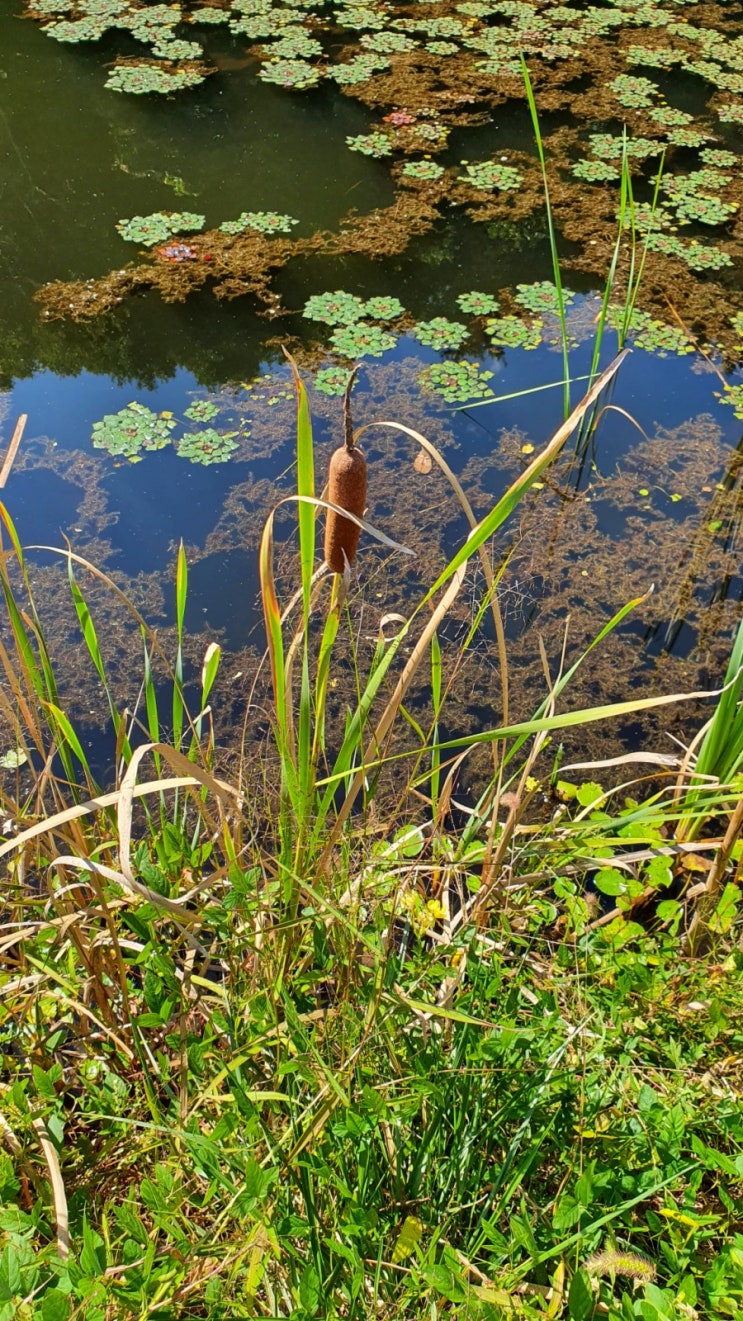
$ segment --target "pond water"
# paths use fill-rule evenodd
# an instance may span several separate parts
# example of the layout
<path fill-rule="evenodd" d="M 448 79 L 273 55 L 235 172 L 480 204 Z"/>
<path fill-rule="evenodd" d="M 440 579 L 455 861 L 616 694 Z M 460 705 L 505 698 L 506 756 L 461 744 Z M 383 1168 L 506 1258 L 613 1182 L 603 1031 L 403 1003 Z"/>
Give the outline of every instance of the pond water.
<path fill-rule="evenodd" d="M 171 40 L 198 39 L 210 72 L 196 86 L 169 94 L 130 95 L 104 86 L 113 68 L 158 54 L 117 28 L 90 43 L 50 40 L 44 23 L 79 21 L 106 8 L 47 3 L 22 16 L 14 0 L 0 0 L 0 439 L 5 449 L 21 412 L 29 422 L 3 497 L 25 546 L 71 546 L 114 578 L 167 640 L 172 638 L 174 554 L 183 539 L 190 567 L 188 660 L 195 674 L 208 641 L 218 639 L 227 651 L 214 701 L 225 745 L 242 725 L 248 683 L 262 646 L 256 551 L 265 516 L 292 484 L 294 403 L 282 343 L 294 351 L 310 389 L 320 467 L 340 434 L 342 382 L 353 360 L 362 364 L 353 400 L 355 422 L 395 419 L 417 428 L 441 448 L 481 514 L 562 420 L 562 355 L 551 280 L 553 272 L 534 136 L 522 86 L 512 71 L 475 72 L 472 61 L 525 48 L 535 83 L 564 266 L 574 403 L 590 370 L 602 288 L 617 231 L 618 182 L 582 180 L 569 169 L 582 149 L 590 163 L 616 161 L 594 135 L 656 143 L 634 183 L 638 201 L 651 202 L 660 146 L 676 185 L 661 196 L 664 237 L 728 263 L 696 274 L 674 251 L 648 251 L 634 332 L 637 347 L 621 370 L 597 433 L 530 494 L 493 554 L 513 550 L 501 591 L 511 657 L 512 715 L 529 716 L 545 693 L 537 633 L 556 672 L 568 618 L 567 655 L 573 659 L 624 601 L 656 590 L 584 666 L 571 691 L 570 705 L 717 685 L 742 603 L 737 544 L 740 510 L 741 425 L 723 394 L 739 380 L 740 129 L 735 116 L 740 6 L 692 6 L 683 13 L 724 42 L 684 35 L 680 5 L 402 4 L 350 8 L 367 35 L 418 33 L 416 50 L 391 51 L 362 90 L 340 86 L 327 73 L 361 53 L 348 13 L 295 10 L 320 47 L 325 77 L 304 92 L 263 80 L 274 66 L 252 36 L 230 30 L 215 8 L 201 25 L 182 23 Z M 363 543 L 353 588 L 367 641 L 381 616 L 424 587 L 465 533 L 464 521 L 440 474 L 414 472 L 415 446 L 382 430 L 368 433 L 369 519 L 417 554 L 406 561 Z M 97 701 L 86 678 L 60 556 L 29 551 L 32 579 L 74 714 L 89 730 L 98 765 L 107 764 Z M 141 662 L 139 631 L 99 581 L 85 579 L 121 702 L 136 705 Z M 457 734 L 499 718 L 493 641 L 484 625 L 455 689 L 448 719 Z M 669 733 L 688 739 L 701 716 L 697 707 L 581 737 L 572 750 L 607 756 L 638 742 L 670 752 Z M 134 402 L 174 421 L 157 451 L 122 443 L 114 417 Z M 115 227 L 128 218 L 187 212 L 204 218 L 200 226 L 144 245 L 126 241 Z M 326 320 L 301 315 L 309 298 L 342 290 L 358 299 L 395 298 L 401 305 Z M 586 28 L 584 56 L 540 64 L 557 22 L 572 12 Z M 607 102 L 606 82 L 631 40 L 670 65 L 626 68 L 630 83 Z M 286 217 L 285 232 L 226 234 L 218 226 L 245 213 Z M 223 9 L 234 25 L 280 11 L 266 2 Z M 377 158 L 347 144 L 372 133 L 390 154 Z M 456 301 L 473 289 L 501 303 L 489 325 L 487 306 Z M 449 634 L 460 637 L 477 598 L 475 582 Z M 420 327 L 438 316 L 465 326 L 458 346 L 449 327 Z M 377 357 L 358 338 L 359 319 L 379 337 Z M 458 73 L 446 72 L 472 39 L 481 43 Z M 724 206 L 713 227 L 701 218 L 705 200 Z M 680 186 L 677 180 L 724 169 L 725 177 Z M 604 366 L 618 347 L 609 329 L 600 354 Z M 110 12 L 140 14 L 165 7 L 113 5 Z M 696 40 L 708 74 L 689 68 Z M 466 366 L 442 385 L 441 363 Z M 730 152 L 710 165 L 702 152 Z M 278 521 L 290 545 L 291 517 Z M 338 380 L 316 375 L 335 365 Z"/>

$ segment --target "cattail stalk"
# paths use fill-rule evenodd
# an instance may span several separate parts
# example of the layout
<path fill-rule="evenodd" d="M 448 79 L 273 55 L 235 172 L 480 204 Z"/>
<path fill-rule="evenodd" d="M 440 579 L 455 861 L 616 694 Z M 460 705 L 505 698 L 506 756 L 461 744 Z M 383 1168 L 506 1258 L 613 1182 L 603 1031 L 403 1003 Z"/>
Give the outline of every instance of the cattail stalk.
<path fill-rule="evenodd" d="M 362 451 L 355 445 L 351 417 L 350 394 L 358 370 L 356 366 L 349 378 L 344 398 L 344 443 L 331 454 L 328 475 L 328 501 L 361 518 L 366 508 L 367 478 L 366 461 Z M 342 574 L 352 562 L 356 553 L 360 534 L 360 526 L 332 510 L 327 510 L 324 549 L 325 560 L 332 572 Z"/>

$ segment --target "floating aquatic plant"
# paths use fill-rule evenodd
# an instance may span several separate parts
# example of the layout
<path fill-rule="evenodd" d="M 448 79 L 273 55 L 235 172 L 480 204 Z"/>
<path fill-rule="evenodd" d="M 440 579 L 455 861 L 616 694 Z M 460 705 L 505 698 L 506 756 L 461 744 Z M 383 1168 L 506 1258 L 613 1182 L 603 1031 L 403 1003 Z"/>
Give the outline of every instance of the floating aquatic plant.
<path fill-rule="evenodd" d="M 315 388 L 322 393 L 331 396 L 339 396 L 345 393 L 349 377 L 349 372 L 347 368 L 335 367 L 328 367 L 318 371 L 315 377 Z"/>
<path fill-rule="evenodd" d="M 404 177 L 411 178 L 423 181 L 434 181 L 440 178 L 445 172 L 443 167 L 432 161 L 427 160 L 405 162 L 402 168 L 402 173 Z"/>
<path fill-rule="evenodd" d="M 723 392 L 715 392 L 716 396 L 721 403 L 733 407 L 736 418 L 743 419 L 743 385 L 738 385 L 732 386 L 726 383 Z"/>
<path fill-rule="evenodd" d="M 389 321 L 397 318 L 403 314 L 405 310 L 400 300 L 393 296 L 376 296 L 369 299 L 363 306 L 363 315 L 376 320 Z"/>
<path fill-rule="evenodd" d="M 608 161 L 592 159 L 581 159 L 572 166 L 572 172 L 575 176 L 588 182 L 603 182 L 614 181 L 620 177 L 620 170 Z"/>
<path fill-rule="evenodd" d="M 652 105 L 653 97 L 658 95 L 658 88 L 655 83 L 643 77 L 636 77 L 622 74 L 614 78 L 608 85 L 614 93 L 620 104 L 627 108 L 646 108 Z"/>
<path fill-rule="evenodd" d="M 387 31 L 370 35 L 365 33 L 361 38 L 361 45 L 367 49 L 380 54 L 405 53 L 414 49 L 418 43 L 401 33 L 396 33 Z"/>
<path fill-rule="evenodd" d="M 286 29 L 282 36 L 266 46 L 266 52 L 271 59 L 278 58 L 288 60 L 298 59 L 305 61 L 322 55 L 322 47 L 321 43 L 307 34 L 303 28 L 290 30 Z"/>
<path fill-rule="evenodd" d="M 362 54 L 342 64 L 336 65 L 329 72 L 334 81 L 342 86 L 350 86 L 366 82 L 377 72 L 383 71 L 389 67 L 389 59 L 369 54 Z"/>
<path fill-rule="evenodd" d="M 184 410 L 184 415 L 193 421 L 208 422 L 218 415 L 220 408 L 211 401 L 206 399 L 194 401 L 189 407 Z"/>
<path fill-rule="evenodd" d="M 454 350 L 459 348 L 469 336 L 468 326 L 460 322 L 451 321 L 443 317 L 436 317 L 429 321 L 423 321 L 416 324 L 413 328 L 412 333 L 419 342 L 425 346 L 440 350 Z"/>
<path fill-rule="evenodd" d="M 505 55 L 493 56 L 486 60 L 477 61 L 476 68 L 480 71 L 495 77 L 519 77 L 521 73 L 521 66 L 518 59 Z"/>
<path fill-rule="evenodd" d="M 664 177 L 661 185 L 675 209 L 680 223 L 695 221 L 709 225 L 719 225 L 724 223 L 737 211 L 737 203 L 723 201 L 713 194 L 730 182 L 731 176 L 720 173 L 709 166 L 685 176 L 669 174 Z"/>
<path fill-rule="evenodd" d="M 445 145 L 449 132 L 449 130 L 447 126 L 438 122 L 430 122 L 418 124 L 410 130 L 410 137 L 414 139 L 419 140 L 426 145 L 437 146 L 441 146 Z"/>
<path fill-rule="evenodd" d="M 359 297 L 341 290 L 313 295 L 306 302 L 303 315 L 307 319 L 323 322 L 331 326 L 350 325 L 360 321 L 366 313 L 365 303 Z"/>
<path fill-rule="evenodd" d="M 499 301 L 491 295 L 477 291 L 472 291 L 458 296 L 456 301 L 461 311 L 474 316 L 487 316 L 497 311 L 499 307 Z"/>
<path fill-rule="evenodd" d="M 625 57 L 628 63 L 635 65 L 643 65 L 658 68 L 668 68 L 680 61 L 682 57 L 679 52 L 640 45 L 632 45 L 625 51 Z"/>
<path fill-rule="evenodd" d="M 105 85 L 109 90 L 136 95 L 153 93 L 166 94 L 196 86 L 205 80 L 206 75 L 202 68 L 187 67 L 167 68 L 150 63 L 138 63 L 116 64 L 108 76 Z"/>
<path fill-rule="evenodd" d="M 72 21 L 61 21 L 48 26 L 45 30 L 47 35 L 58 41 L 66 43 L 77 43 L 83 41 L 98 40 L 107 29 L 109 24 L 102 20 L 90 17 Z"/>
<path fill-rule="evenodd" d="M 150 247 L 176 234 L 201 230 L 205 222 L 205 216 L 190 212 L 174 213 L 157 212 L 147 216 L 136 216 L 118 221 L 116 228 L 123 239 Z"/>
<path fill-rule="evenodd" d="M 391 155 L 393 151 L 393 145 L 391 139 L 386 133 L 376 131 L 368 135 L 346 136 L 346 144 L 350 149 L 370 157 L 379 158 Z"/>
<path fill-rule="evenodd" d="M 232 235 L 236 235 L 251 230 L 268 235 L 276 233 L 290 233 L 292 226 L 298 225 L 299 221 L 289 215 L 271 212 L 244 212 L 235 220 L 222 222 L 219 227 L 220 231 Z"/>
<path fill-rule="evenodd" d="M 485 329 L 495 345 L 514 348 L 518 347 L 530 350 L 539 347 L 542 337 L 542 322 L 538 319 L 531 324 L 527 323 L 524 319 L 511 315 L 498 318 L 488 319 Z"/>
<path fill-rule="evenodd" d="M 108 415 L 93 425 L 92 442 L 95 448 L 104 449 L 114 457 L 124 457 L 136 462 L 142 450 L 155 451 L 165 448 L 170 442 L 170 432 L 176 427 L 176 421 L 169 412 L 157 414 L 137 401 L 132 401 L 117 413 Z"/>
<path fill-rule="evenodd" d="M 237 432 L 220 433 L 212 428 L 207 428 L 201 431 L 185 434 L 179 442 L 177 450 L 178 456 L 193 463 L 205 466 L 228 461 L 238 448 Z"/>
<path fill-rule="evenodd" d="M 717 115 L 721 122 L 728 123 L 743 124 L 743 105 L 727 104 L 718 108 Z"/>
<path fill-rule="evenodd" d="M 464 36 L 471 28 L 470 24 L 450 16 L 435 18 L 425 16 L 421 22 L 417 24 L 430 36 L 447 38 Z"/>
<path fill-rule="evenodd" d="M 514 296 L 515 302 L 529 311 L 536 313 L 551 313 L 560 314 L 560 304 L 557 288 L 551 281 L 545 280 L 527 284 L 517 284 L 517 292 Z M 563 307 L 570 305 L 574 300 L 575 295 L 568 289 L 563 288 L 562 293 Z"/>
<path fill-rule="evenodd" d="M 604 133 L 594 133 L 589 136 L 592 154 L 603 160 L 621 159 L 625 151 L 628 156 L 641 160 L 661 153 L 663 146 L 662 142 L 642 137 L 633 137 L 629 136 L 625 138 Z"/>
<path fill-rule="evenodd" d="M 693 122 L 693 116 L 690 114 L 669 106 L 661 106 L 650 109 L 649 116 L 654 122 L 667 127 L 681 127 L 689 125 Z"/>
<path fill-rule="evenodd" d="M 480 369 L 477 364 L 464 361 L 435 363 L 423 369 L 417 378 L 421 386 L 439 395 L 451 403 L 463 403 L 491 397 L 493 392 L 487 384 L 494 374 L 490 371 Z"/>
<path fill-rule="evenodd" d="M 152 53 L 159 58 L 174 62 L 185 60 L 199 60 L 204 53 L 199 43 L 173 39 L 165 41 L 160 41 L 153 44 Z"/>
<path fill-rule="evenodd" d="M 320 71 L 310 64 L 302 60 L 281 59 L 270 61 L 262 65 L 258 75 L 261 80 L 294 90 L 305 90 L 314 86 L 318 83 L 320 76 Z"/>
<path fill-rule="evenodd" d="M 710 167 L 722 169 L 733 167 L 737 164 L 739 159 L 735 153 L 731 151 L 723 149 L 718 149 L 708 148 L 700 151 L 700 157 L 703 162 Z"/>
<path fill-rule="evenodd" d="M 340 327 L 333 332 L 330 342 L 335 351 L 347 358 L 352 359 L 368 356 L 381 357 L 385 352 L 394 347 L 397 341 L 395 336 L 385 331 L 379 326 L 362 322 Z"/>
<path fill-rule="evenodd" d="M 463 159 L 459 164 L 465 167 L 465 174 L 457 176 L 459 180 L 477 189 L 488 190 L 496 188 L 505 191 L 518 189 L 523 180 L 523 176 L 513 167 L 489 161 L 471 163 Z"/>
<path fill-rule="evenodd" d="M 670 353 L 682 356 L 694 352 L 694 347 L 683 330 L 655 319 L 640 309 L 635 309 L 632 314 L 629 330 L 630 336 L 636 347 L 665 356 Z M 616 329 L 623 324 L 624 308 L 611 306 L 608 312 L 609 321 Z"/>
<path fill-rule="evenodd" d="M 709 140 L 710 135 L 702 132 L 696 129 L 686 128 L 677 128 L 670 130 L 667 134 L 668 142 L 673 145 L 691 148 L 697 148 L 703 146 L 705 142 Z"/>
<path fill-rule="evenodd" d="M 205 6 L 191 11 L 190 18 L 192 22 L 213 25 L 221 24 L 225 22 L 228 16 L 225 10 L 209 6 Z"/>

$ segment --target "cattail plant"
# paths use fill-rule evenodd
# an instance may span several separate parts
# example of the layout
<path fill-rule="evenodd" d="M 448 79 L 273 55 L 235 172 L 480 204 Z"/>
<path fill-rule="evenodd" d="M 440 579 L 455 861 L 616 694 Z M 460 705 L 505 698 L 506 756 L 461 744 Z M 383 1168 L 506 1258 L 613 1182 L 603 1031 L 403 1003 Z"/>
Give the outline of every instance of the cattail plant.
<path fill-rule="evenodd" d="M 348 380 L 344 399 L 344 443 L 333 452 L 330 459 L 328 475 L 328 501 L 361 518 L 365 512 L 367 487 L 367 469 L 365 457 L 354 441 L 350 403 L 350 394 L 358 370 L 356 366 Z M 332 509 L 327 512 L 324 547 L 325 561 L 332 572 L 342 574 L 355 558 L 361 527 Z"/>

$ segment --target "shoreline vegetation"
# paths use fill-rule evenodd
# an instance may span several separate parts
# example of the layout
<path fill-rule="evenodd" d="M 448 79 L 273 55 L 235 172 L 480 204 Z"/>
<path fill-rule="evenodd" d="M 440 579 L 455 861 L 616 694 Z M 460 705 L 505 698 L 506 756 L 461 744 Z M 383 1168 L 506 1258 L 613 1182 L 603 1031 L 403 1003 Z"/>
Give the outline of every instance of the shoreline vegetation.
<path fill-rule="evenodd" d="M 141 716 L 116 709 L 84 587 L 93 568 L 68 550 L 69 584 L 83 641 L 109 702 L 118 769 L 115 789 L 102 794 L 60 700 L 21 546 L 5 508 L 0 573 L 4 597 L 3 763 L 2 1094 L 0 1317 L 4 1318 L 462 1318 L 737 1318 L 743 1297 L 741 1052 L 743 1005 L 739 935 L 743 634 L 740 629 L 706 726 L 678 758 L 628 753 L 619 788 L 602 788 L 602 766 L 561 768 L 554 744 L 560 729 L 683 698 L 681 694 L 570 712 L 569 678 L 636 603 L 625 604 L 576 662 L 564 656 L 532 721 L 508 725 L 508 658 L 488 544 L 569 439 L 597 426 L 621 353 L 483 520 L 477 521 L 438 449 L 411 429 L 389 422 L 447 475 L 472 531 L 409 616 L 382 620 L 371 671 L 355 675 L 356 696 L 338 729 L 327 718 L 339 634 L 359 628 L 347 605 L 344 576 L 317 571 L 316 520 L 322 510 L 305 385 L 294 367 L 297 402 L 296 591 L 283 605 L 276 594 L 272 513 L 259 552 L 277 776 L 267 773 L 263 797 L 218 773 L 209 699 L 222 656 L 214 644 L 204 657 L 195 712 L 190 713 L 183 659 L 188 570 L 182 546 L 176 572 L 176 646 L 167 698 L 152 678 L 158 638 L 124 598 L 144 644 Z M 492 613 L 500 653 L 502 724 L 471 739 L 446 735 L 446 692 L 469 641 L 449 642 L 444 621 L 478 556 L 486 578 L 477 618 Z M 454 794 L 458 767 L 478 741 L 491 747 L 492 777 L 480 800 L 463 816 Z M 434 717 L 425 729 L 404 705 L 416 674 L 429 682 Z M 396 724 L 414 730 L 414 749 L 395 749 Z"/>
<path fill-rule="evenodd" d="M 529 720 L 512 718 L 516 685 L 498 590 L 509 556 L 500 537 L 570 443 L 584 457 L 607 412 L 641 293 L 665 176 L 657 170 L 651 201 L 635 201 L 628 133 L 608 169 L 588 161 L 593 186 L 612 200 L 600 212 L 601 245 L 589 259 L 606 273 L 589 373 L 577 399 L 556 231 L 568 236 L 565 192 L 545 150 L 523 52 L 551 47 L 559 108 L 589 56 L 603 70 L 606 8 L 551 6 L 565 50 L 527 4 L 464 3 L 465 23 L 436 6 L 438 47 L 468 42 L 489 10 L 513 21 L 510 51 L 480 51 L 497 70 L 462 81 L 461 60 L 443 80 L 442 101 L 478 95 L 486 76 L 525 90 L 538 149 L 528 181 L 546 214 L 554 284 L 527 287 L 532 311 L 552 314 L 565 368 L 550 441 L 521 447 L 519 473 L 479 518 L 439 446 L 402 421 L 378 420 L 353 428 L 347 368 L 335 365 L 327 393 L 342 395 L 346 458 L 381 427 L 446 482 L 465 531 L 434 574 L 421 573 L 406 609 L 369 612 L 348 591 L 349 576 L 319 567 L 318 520 L 340 517 L 408 563 L 392 529 L 328 500 L 317 464 L 307 392 L 297 362 L 288 355 L 296 403 L 295 491 L 268 512 L 258 552 L 266 653 L 246 682 L 245 719 L 262 723 L 266 744 L 225 761 L 214 730 L 221 648 L 212 642 L 195 668 L 186 628 L 190 568 L 182 541 L 176 559 L 173 652 L 112 578 L 69 546 L 60 549 L 77 628 L 66 641 L 86 659 L 109 712 L 113 787 L 99 784 L 62 690 L 29 565 L 9 511 L 0 503 L 0 733 L 0 862 L 4 875 L 0 946 L 0 1321 L 220 1321 L 256 1317 L 317 1321 L 635 1321 L 736 1321 L 743 1313 L 743 1003 L 740 890 L 743 849 L 743 623 L 731 639 L 727 666 L 703 689 L 573 706 L 570 684 L 646 596 L 596 607 L 594 636 L 575 653 L 567 626 L 556 656 L 538 639 L 545 693 Z M 701 701 L 708 718 L 674 756 L 644 747 L 604 761 L 562 763 L 561 734 Z M 208 244 L 211 262 L 242 251 L 268 299 L 268 270 L 303 241 L 223 230 L 220 249 L 187 212 L 188 238 L 118 275 L 133 288 L 151 271 L 178 298 Z M 173 5 L 126 8 L 133 36 L 155 43 L 153 58 L 118 60 L 108 86 L 135 94 L 198 84 L 209 71 L 176 32 Z M 716 79 L 722 99 L 740 90 L 735 29 L 715 44 L 656 5 L 626 3 L 617 21 L 655 33 L 629 63 L 666 68 L 656 28 L 681 27 L 683 71 Z M 708 142 L 665 106 L 654 82 L 621 74 L 600 91 L 605 117 L 636 109 L 636 127 L 689 152 Z M 397 31 L 367 103 L 425 108 L 444 50 L 411 55 L 408 29 Z M 450 698 L 469 649 L 486 621 L 498 663 L 489 721 L 474 735 L 452 728 Z M 134 709 L 118 703 L 92 591 L 114 598 L 121 628 L 142 641 L 142 671 Z M 30 10 L 63 41 L 97 39 L 126 9 L 118 0 L 41 1 Z M 130 458 L 142 434 L 157 449 L 177 424 L 132 403 L 95 427 L 101 445 Z M 409 174 L 407 225 L 431 190 L 478 190 L 484 162 L 461 162 L 468 175 Z M 265 62 L 269 78 L 311 88 L 317 39 L 306 31 L 286 35 L 297 57 Z M 358 325 L 337 314 L 355 294 L 313 295 L 348 363 L 358 357 Z M 689 324 L 734 324 L 723 283 L 696 283 Z M 210 430 L 189 441 L 197 463 L 230 456 L 230 439 Z M 387 222 L 384 211 L 351 225 L 348 251 L 367 251 Z M 458 795 L 459 773 L 477 753 L 488 764 L 484 785 L 469 802 Z M 739 179 L 718 184 L 714 216 L 735 229 Z M 416 327 L 436 349 L 468 329 L 437 317 Z M 498 178 L 495 218 L 525 161 L 512 153 Z M 498 309 L 493 294 L 470 293 L 462 310 L 483 317 Z M 405 315 L 396 296 L 370 298 L 385 325 Z M 258 41 L 265 18 L 244 6 L 239 30 Z M 604 330 L 617 330 L 620 353 L 604 366 Z M 694 212 L 700 199 L 676 185 L 674 206 Z M 658 257 L 657 278 L 678 269 L 678 250 Z M 468 624 L 446 627 L 469 592 Z M 202 7 L 202 24 L 225 22 L 222 7 Z M 377 32 L 372 4 L 351 18 Z M 379 345 L 392 335 L 375 324 L 362 332 Z M 577 54 L 566 21 L 582 14 Z M 473 382 L 447 381 L 452 403 Z M 724 7 L 702 7 L 726 28 Z M 497 333 L 517 333 L 508 311 Z M 190 419 L 212 418 L 203 400 Z"/>

